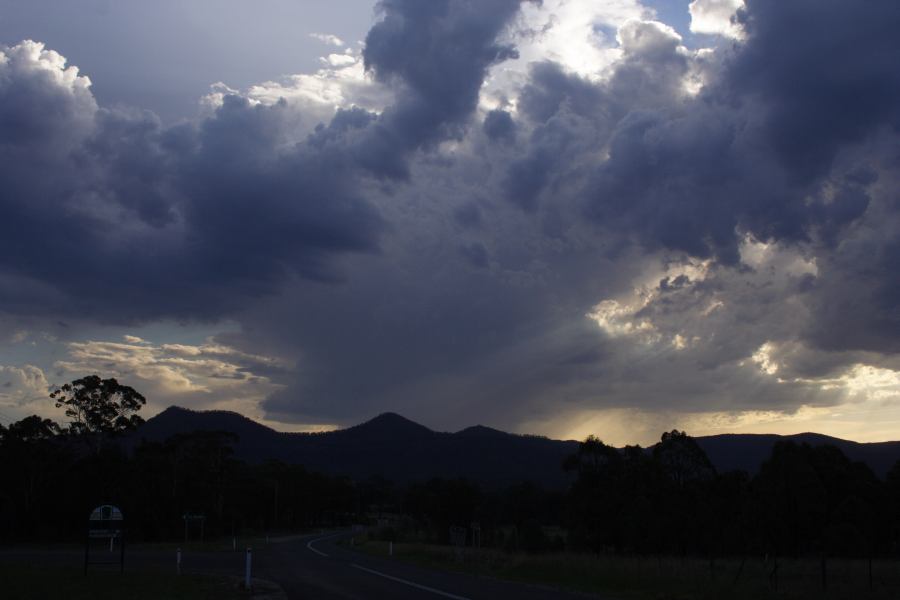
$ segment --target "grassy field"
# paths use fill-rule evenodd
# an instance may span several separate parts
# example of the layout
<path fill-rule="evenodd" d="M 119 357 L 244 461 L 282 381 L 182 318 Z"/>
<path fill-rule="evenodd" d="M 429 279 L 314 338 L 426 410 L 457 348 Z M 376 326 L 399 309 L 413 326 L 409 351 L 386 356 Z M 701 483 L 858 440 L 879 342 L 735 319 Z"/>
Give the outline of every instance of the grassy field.
<path fill-rule="evenodd" d="M 741 560 L 719 560 L 710 565 L 709 560 L 665 558 L 604 556 L 565 553 L 544 555 L 511 554 L 500 551 L 466 549 L 460 561 L 452 547 L 405 543 L 394 545 L 394 558 L 424 566 L 579 591 L 598 593 L 623 599 L 684 600 L 754 599 L 815 600 L 876 600 L 900 598 L 900 561 L 876 561 L 873 565 L 873 587 L 869 589 L 867 561 L 833 560 L 828 561 L 828 586 L 822 590 L 820 564 L 818 560 L 779 560 L 777 589 L 773 588 L 769 579 L 772 563 L 765 564 L 760 557 L 748 558 L 741 569 Z M 388 556 L 387 542 L 367 541 L 364 535 L 355 539 L 355 549 L 375 555 Z"/>
<path fill-rule="evenodd" d="M 80 568 L 54 566 L 50 567 L 10 564 L 0 564 L 0 596 L 6 600 L 44 600 L 52 598 L 63 598 L 67 600 L 219 600 L 249 599 L 251 595 L 238 589 L 236 580 L 222 577 L 186 574 L 179 576 L 170 573 L 148 572 L 128 572 L 121 574 L 114 570 L 103 571 L 96 569 L 85 576 Z"/>
<path fill-rule="evenodd" d="M 272 544 L 313 534 L 323 533 L 327 530 L 317 529 L 312 530 L 281 532 L 274 532 L 269 534 L 254 532 L 246 533 L 236 537 L 227 536 L 209 537 L 202 542 L 194 536 L 187 543 L 182 539 L 149 542 L 128 540 L 127 547 L 129 551 L 150 550 L 161 550 L 174 552 L 178 547 L 187 552 L 226 552 L 243 551 L 248 547 L 260 549 Z M 38 542 L 19 542 L 5 546 L 0 545 L 0 551 L 5 547 L 11 548 L 53 551 L 71 550 L 81 553 L 84 548 L 83 540 L 63 542 L 56 541 Z M 92 548 L 101 549 L 105 547 L 105 543 L 97 542 Z"/>
<path fill-rule="evenodd" d="M 182 541 L 140 542 L 129 544 L 129 548 L 133 550 L 169 550 L 174 552 L 177 547 L 185 551 L 202 552 L 226 552 L 243 551 L 248 547 L 256 549 L 263 548 L 270 543 L 274 543 L 278 538 L 273 535 L 268 539 L 263 535 L 254 535 L 252 536 L 224 537 L 209 539 L 202 542 L 198 540 L 191 540 L 186 543 Z"/>

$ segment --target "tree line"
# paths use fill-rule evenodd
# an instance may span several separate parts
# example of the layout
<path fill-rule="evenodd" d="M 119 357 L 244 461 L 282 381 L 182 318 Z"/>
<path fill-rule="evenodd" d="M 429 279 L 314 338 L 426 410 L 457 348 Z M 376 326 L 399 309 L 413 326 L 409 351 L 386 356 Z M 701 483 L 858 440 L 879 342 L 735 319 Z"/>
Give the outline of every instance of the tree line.
<path fill-rule="evenodd" d="M 559 550 L 636 555 L 671 555 L 717 557 L 767 556 L 868 557 L 895 555 L 900 549 L 900 460 L 882 481 L 864 463 L 850 461 L 837 447 L 778 442 L 757 473 L 718 472 L 694 439 L 680 431 L 666 432 L 652 448 L 609 446 L 591 436 L 560 467 L 573 474 L 568 490 L 549 490 L 528 482 L 499 490 L 462 479 L 435 479 L 401 486 L 380 478 L 358 481 L 306 471 L 302 466 L 273 462 L 248 464 L 233 458 L 234 433 L 202 432 L 176 435 L 162 442 L 142 442 L 130 448 L 121 443 L 121 435 L 138 426 L 143 397 L 117 382 L 93 376 L 62 387 L 53 397 L 72 420 L 66 427 L 33 415 L 0 430 L 0 540 L 77 538 L 83 535 L 89 510 L 101 503 L 119 504 L 125 514 L 129 535 L 148 540 L 171 539 L 184 535 L 184 514 L 205 515 L 206 535 L 229 535 L 252 529 L 259 532 L 379 522 L 383 537 L 450 543 L 450 527 L 464 527 L 480 545 L 533 553 Z"/>
<path fill-rule="evenodd" d="M 861 558 L 895 555 L 900 549 L 900 460 L 882 481 L 866 464 L 849 460 L 838 448 L 779 441 L 754 476 L 742 471 L 718 473 L 701 447 L 688 434 L 675 430 L 664 434 L 651 449 L 633 445 L 617 450 L 591 435 L 561 467 L 573 473 L 573 484 L 565 491 L 544 490 L 531 482 L 492 492 L 466 480 L 430 480 L 393 493 L 393 507 L 406 518 L 399 531 L 388 531 L 388 536 L 410 536 L 447 544 L 449 526 L 477 524 L 483 545 L 537 553 L 557 550 L 651 556 L 735 557 L 768 556 L 775 563 L 778 557 Z"/>
<path fill-rule="evenodd" d="M 359 510 L 359 492 L 350 480 L 309 472 L 301 466 L 272 462 L 250 465 L 234 458 L 233 448 L 238 438 L 230 432 L 203 431 L 175 435 L 162 442 L 126 443 L 125 436 L 144 422 L 136 413 L 146 401 L 137 391 L 114 380 L 90 376 L 62 386 L 50 396 L 64 409 L 70 421 L 66 426 L 33 415 L 0 429 L 0 540 L 81 539 L 85 534 L 89 512 L 99 504 L 115 504 L 122 509 L 130 538 L 151 541 L 178 538 L 185 535 L 185 514 L 205 517 L 204 534 L 209 537 L 255 532 L 344 525 L 356 521 Z M 187 534 L 192 538 L 200 537 L 196 523 L 188 523 Z"/>

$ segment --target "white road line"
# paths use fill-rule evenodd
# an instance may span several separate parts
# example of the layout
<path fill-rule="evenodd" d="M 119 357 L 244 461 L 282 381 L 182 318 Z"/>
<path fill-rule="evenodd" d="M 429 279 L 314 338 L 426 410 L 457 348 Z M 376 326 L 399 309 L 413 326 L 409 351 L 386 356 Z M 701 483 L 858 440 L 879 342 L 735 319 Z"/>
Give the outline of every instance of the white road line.
<path fill-rule="evenodd" d="M 312 543 L 316 541 L 320 541 L 317 539 L 316 540 L 312 540 L 306 545 L 309 550 L 319 555 L 324 557 L 328 557 L 329 555 L 317 549 L 312 546 Z"/>
<path fill-rule="evenodd" d="M 423 585 L 400 578 L 396 577 L 355 564 L 351 564 L 354 568 L 400 583 L 422 590 L 430 592 L 438 595 L 456 600 L 470 600 L 467 598 L 456 595 Z"/>
<path fill-rule="evenodd" d="M 316 538 L 308 542 L 306 546 L 309 550 L 321 556 L 325 557 L 329 557 L 329 555 L 313 547 L 313 543 L 326 539 L 330 538 L 335 537 L 342 534 L 344 532 L 338 532 L 340 533 L 325 536 Z"/>

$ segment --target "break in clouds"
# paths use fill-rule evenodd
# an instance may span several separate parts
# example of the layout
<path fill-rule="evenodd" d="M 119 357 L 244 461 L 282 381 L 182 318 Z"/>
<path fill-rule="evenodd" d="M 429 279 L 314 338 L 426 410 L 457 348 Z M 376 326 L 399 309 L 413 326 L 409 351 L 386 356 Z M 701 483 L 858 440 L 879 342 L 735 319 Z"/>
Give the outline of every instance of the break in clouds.
<path fill-rule="evenodd" d="M 158 322 L 239 324 L 202 347 L 209 363 L 190 365 L 162 340 L 111 342 L 69 339 L 53 366 L 59 374 L 128 373 L 164 398 L 185 398 L 168 378 L 176 370 L 190 385 L 210 388 L 218 364 L 238 386 L 214 390 L 253 402 L 271 420 L 287 423 L 350 423 L 390 409 L 444 429 L 480 422 L 559 435 L 603 411 L 678 415 L 767 415 L 847 405 L 889 408 L 900 392 L 900 202 L 898 198 L 900 103 L 900 5 L 893 1 L 693 1 L 691 44 L 639 3 L 383 0 L 363 44 L 349 44 L 322 32 L 322 69 L 238 90 L 215 84 L 196 117 L 169 125 L 141 107 L 100 106 L 89 80 L 54 48 L 28 39 L 3 48 L 0 57 L 0 329 L 9 343 L 68 325 L 130 328 Z M 10 392 L 63 382 L 31 365 L 9 364 L 0 373 L 15 375 L 0 396 L 9 406 L 32 394 Z M 194 407 L 211 398 L 192 390 Z"/>

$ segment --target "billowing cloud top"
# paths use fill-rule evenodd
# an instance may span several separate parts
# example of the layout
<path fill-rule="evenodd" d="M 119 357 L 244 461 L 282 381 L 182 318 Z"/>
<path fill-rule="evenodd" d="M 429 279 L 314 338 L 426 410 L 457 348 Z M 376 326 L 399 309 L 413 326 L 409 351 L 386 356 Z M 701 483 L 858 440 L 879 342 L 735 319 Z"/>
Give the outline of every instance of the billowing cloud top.
<path fill-rule="evenodd" d="M 897 132 L 900 126 L 899 11 L 894 1 L 842 2 L 755 0 L 690 2 L 691 28 L 708 47 L 687 47 L 680 34 L 636 1 L 520 3 L 516 0 L 382 0 L 377 20 L 358 49 L 327 33 L 313 36 L 331 48 L 321 70 L 241 90 L 215 85 L 199 118 L 165 126 L 149 111 L 98 106 L 87 78 L 41 42 L 25 41 L 0 49 L 0 310 L 7 330 L 63 321 L 126 327 L 173 319 L 186 323 L 237 322 L 241 329 L 218 340 L 237 357 L 277 357 L 278 373 L 259 400 L 270 419 L 346 423 L 388 408 L 447 427 L 479 421 L 566 435 L 582 419 L 632 412 L 737 423 L 741 418 L 856 404 L 870 408 L 900 398 L 900 265 Z M 176 345 L 146 347 L 126 339 L 131 372 L 180 356 Z M 70 347 L 62 368 L 104 369 L 92 341 Z M 29 390 L 42 377 L 20 365 L 4 367 Z"/>

